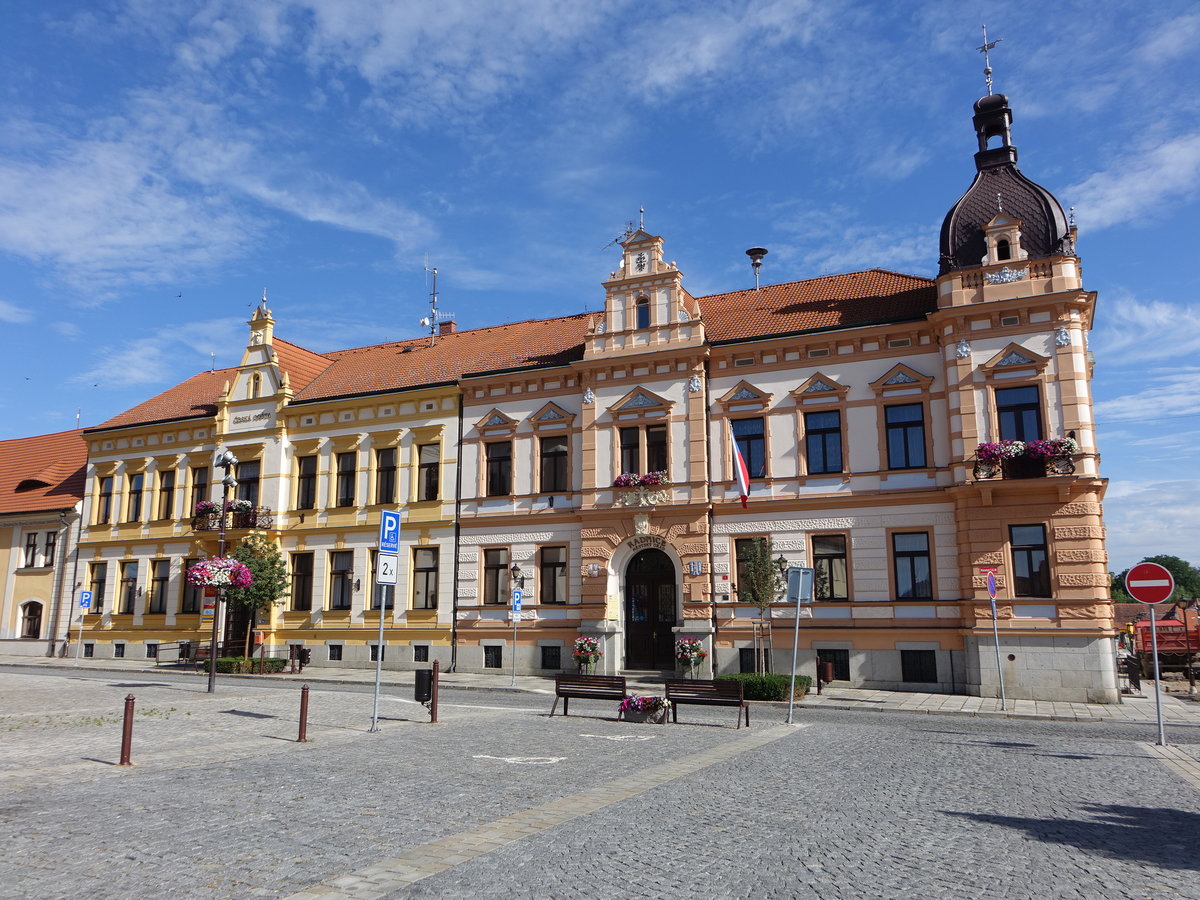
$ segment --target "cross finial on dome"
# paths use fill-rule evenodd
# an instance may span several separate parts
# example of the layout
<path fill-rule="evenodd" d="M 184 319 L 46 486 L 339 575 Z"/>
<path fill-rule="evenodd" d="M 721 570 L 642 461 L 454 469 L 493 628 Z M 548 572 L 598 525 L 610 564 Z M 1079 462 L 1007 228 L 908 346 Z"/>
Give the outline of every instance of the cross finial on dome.
<path fill-rule="evenodd" d="M 993 95 L 992 69 L 990 65 L 990 50 L 995 48 L 997 44 L 1003 40 L 1002 37 L 988 43 L 986 25 L 982 25 L 983 39 L 983 43 L 977 50 L 985 55 L 985 66 L 984 71 L 988 96 Z"/>

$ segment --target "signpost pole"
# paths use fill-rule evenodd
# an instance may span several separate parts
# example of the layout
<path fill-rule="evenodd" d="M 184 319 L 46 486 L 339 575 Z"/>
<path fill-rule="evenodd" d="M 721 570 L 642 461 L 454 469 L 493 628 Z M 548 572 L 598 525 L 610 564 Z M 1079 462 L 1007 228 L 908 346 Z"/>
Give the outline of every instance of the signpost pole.
<path fill-rule="evenodd" d="M 523 594 L 520 588 L 514 588 L 512 592 L 512 602 L 511 606 L 513 625 L 512 656 L 512 670 L 510 686 L 515 687 L 516 683 L 517 651 L 517 641 L 518 625 L 521 614 L 521 602 Z"/>
<path fill-rule="evenodd" d="M 1135 599 L 1151 607 L 1168 599 L 1173 593 L 1175 586 L 1174 577 L 1168 569 L 1156 563 L 1142 562 L 1130 569 L 1125 577 L 1125 586 L 1128 593 Z M 1167 746 L 1161 701 L 1161 678 L 1157 639 L 1156 619 L 1152 607 L 1149 611 L 1151 628 L 1151 649 L 1154 665 L 1156 712 L 1158 731 L 1158 746 Z"/>
<path fill-rule="evenodd" d="M 380 603 L 379 612 L 379 624 L 377 644 L 376 663 L 372 718 L 372 723 L 369 732 L 373 733 L 378 732 L 379 703 L 380 697 L 384 639 L 384 622 L 386 590 L 384 586 L 377 584 L 375 588 Z"/>
<path fill-rule="evenodd" d="M 981 570 L 987 575 L 987 588 L 989 596 L 992 618 L 995 654 L 997 667 L 999 691 L 1002 711 L 1006 711 L 1006 693 L 1002 666 L 998 627 L 998 615 L 996 599 L 998 593 L 994 567 L 987 567 Z"/>
<path fill-rule="evenodd" d="M 86 610 L 90 607 L 92 600 L 92 591 L 84 591 L 80 593 L 79 614 L 79 638 L 78 638 L 74 664 L 78 667 L 83 643 L 83 637 L 84 621 Z"/>
<path fill-rule="evenodd" d="M 798 567 L 789 567 L 787 571 L 787 598 L 795 603 L 794 633 L 792 667 L 789 696 L 788 714 L 785 724 L 793 724 L 795 686 L 798 663 L 798 645 L 800 614 L 800 608 L 803 603 L 811 602 L 813 582 L 813 569 Z"/>
<path fill-rule="evenodd" d="M 371 733 L 378 733 L 379 704 L 381 691 L 382 664 L 385 652 L 384 626 L 388 592 L 385 586 L 392 585 L 393 606 L 398 567 L 399 538 L 401 529 L 401 514 L 396 510 L 382 510 L 380 516 L 380 528 L 376 558 L 375 591 L 379 601 L 379 625 L 376 649 L 376 669 L 375 673 Z"/>

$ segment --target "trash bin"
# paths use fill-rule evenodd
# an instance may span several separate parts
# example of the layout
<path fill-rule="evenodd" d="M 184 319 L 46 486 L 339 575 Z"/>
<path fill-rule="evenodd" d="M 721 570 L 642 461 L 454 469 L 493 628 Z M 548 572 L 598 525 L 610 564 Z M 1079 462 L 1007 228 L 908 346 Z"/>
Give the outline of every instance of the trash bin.
<path fill-rule="evenodd" d="M 431 669 L 421 669 L 415 671 L 415 687 L 414 698 L 416 702 L 423 703 L 431 702 L 432 696 L 432 681 L 433 675 Z"/>
<path fill-rule="evenodd" d="M 819 665 L 819 677 L 824 684 L 830 684 L 834 679 L 834 666 L 832 662 L 821 662 Z"/>

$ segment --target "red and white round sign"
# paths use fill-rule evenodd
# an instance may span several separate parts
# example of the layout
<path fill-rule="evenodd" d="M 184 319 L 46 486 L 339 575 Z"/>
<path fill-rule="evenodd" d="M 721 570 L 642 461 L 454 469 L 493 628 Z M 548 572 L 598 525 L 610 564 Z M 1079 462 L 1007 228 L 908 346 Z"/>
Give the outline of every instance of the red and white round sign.
<path fill-rule="evenodd" d="M 1125 578 L 1125 586 L 1128 593 L 1136 600 L 1143 603 L 1154 604 L 1162 602 L 1169 598 L 1175 587 L 1173 576 L 1166 568 L 1156 563 L 1142 562 L 1130 569 Z"/>

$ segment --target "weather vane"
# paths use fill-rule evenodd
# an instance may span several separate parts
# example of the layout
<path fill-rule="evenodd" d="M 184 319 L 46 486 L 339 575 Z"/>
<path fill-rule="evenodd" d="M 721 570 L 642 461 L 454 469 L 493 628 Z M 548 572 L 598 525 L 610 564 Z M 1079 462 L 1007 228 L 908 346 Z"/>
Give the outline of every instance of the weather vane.
<path fill-rule="evenodd" d="M 1002 37 L 988 43 L 986 25 L 982 25 L 983 39 L 983 44 L 976 49 L 985 55 L 985 66 L 984 71 L 988 95 L 993 95 L 992 69 L 990 65 L 989 51 L 1004 39 Z"/>

